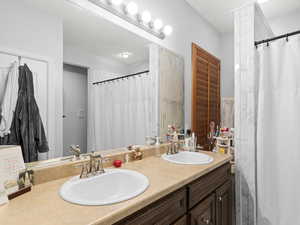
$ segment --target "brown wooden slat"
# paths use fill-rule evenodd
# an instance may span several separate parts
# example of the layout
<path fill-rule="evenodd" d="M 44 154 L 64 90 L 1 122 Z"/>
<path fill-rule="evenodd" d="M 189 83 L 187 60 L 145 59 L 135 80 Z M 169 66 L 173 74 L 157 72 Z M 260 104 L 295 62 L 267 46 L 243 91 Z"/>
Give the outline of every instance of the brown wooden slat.
<path fill-rule="evenodd" d="M 220 123 L 220 60 L 215 57 L 206 51 L 195 44 L 192 44 L 192 74 L 193 72 L 192 85 L 192 129 L 196 134 L 198 138 L 198 144 L 204 145 L 207 144 L 207 136 L 209 129 L 209 125 L 210 121 L 214 121 L 218 126 Z"/>

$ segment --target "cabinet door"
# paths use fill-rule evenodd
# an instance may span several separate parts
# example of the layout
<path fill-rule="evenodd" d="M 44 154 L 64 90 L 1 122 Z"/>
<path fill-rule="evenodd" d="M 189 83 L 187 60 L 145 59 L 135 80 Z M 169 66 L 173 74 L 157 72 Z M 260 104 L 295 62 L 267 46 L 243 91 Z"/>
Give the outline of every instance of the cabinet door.
<path fill-rule="evenodd" d="M 232 195 L 232 186 L 231 181 L 228 181 L 222 186 L 216 190 L 216 225 L 232 225 L 232 212 L 233 208 Z"/>
<path fill-rule="evenodd" d="M 188 185 L 189 206 L 188 204 L 189 209 L 193 208 L 195 206 L 211 193 L 215 191 L 217 187 L 219 187 L 226 182 L 231 179 L 231 166 L 229 163 L 224 165 L 195 181 Z"/>
<path fill-rule="evenodd" d="M 186 189 L 185 188 L 173 193 L 162 199 L 152 204 L 138 212 L 126 218 L 121 221 L 114 224 L 115 225 L 170 225 L 172 224 L 186 213 L 187 206 L 186 197 Z"/>
<path fill-rule="evenodd" d="M 174 225 L 187 225 L 187 216 L 185 216 L 183 217 L 173 224 Z"/>
<path fill-rule="evenodd" d="M 212 195 L 208 197 L 193 209 L 191 210 L 190 215 L 190 219 L 191 225 L 216 225 L 215 220 L 215 194 L 212 194 Z"/>

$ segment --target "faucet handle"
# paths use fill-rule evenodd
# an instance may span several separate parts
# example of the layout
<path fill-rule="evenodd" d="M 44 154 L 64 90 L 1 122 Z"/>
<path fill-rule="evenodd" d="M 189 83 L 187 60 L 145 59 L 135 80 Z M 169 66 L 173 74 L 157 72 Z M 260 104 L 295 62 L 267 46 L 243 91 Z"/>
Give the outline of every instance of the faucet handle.
<path fill-rule="evenodd" d="M 76 145 L 72 145 L 71 144 L 70 149 L 69 151 L 74 155 L 75 155 L 76 158 L 79 158 L 81 153 L 81 151 L 79 145 L 74 146 Z"/>
<path fill-rule="evenodd" d="M 87 155 L 91 157 L 89 158 L 95 159 L 99 158 L 103 158 L 101 154 L 95 154 L 97 153 L 93 151 L 89 154 Z"/>
<path fill-rule="evenodd" d="M 76 168 L 81 168 L 80 179 L 81 179 L 88 176 L 88 163 L 80 163 L 82 164 L 77 164 L 73 166 Z"/>
<path fill-rule="evenodd" d="M 98 155 L 95 159 L 96 161 L 96 165 L 98 165 L 94 168 L 96 168 L 96 172 L 105 173 L 105 172 L 104 168 L 103 163 L 111 161 L 111 159 L 105 158 L 100 155 Z"/>

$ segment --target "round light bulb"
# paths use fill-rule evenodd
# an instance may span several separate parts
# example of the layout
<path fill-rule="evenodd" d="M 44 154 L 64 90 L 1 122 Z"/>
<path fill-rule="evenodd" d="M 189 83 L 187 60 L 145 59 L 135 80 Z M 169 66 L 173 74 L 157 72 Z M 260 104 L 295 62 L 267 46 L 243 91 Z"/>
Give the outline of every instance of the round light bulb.
<path fill-rule="evenodd" d="M 142 14 L 142 21 L 147 24 L 148 23 L 150 22 L 152 18 L 150 12 L 148 11 L 144 11 Z"/>
<path fill-rule="evenodd" d="M 154 27 L 156 30 L 160 30 L 163 26 L 163 22 L 159 19 L 156 19 L 154 22 Z"/>
<path fill-rule="evenodd" d="M 114 5 L 118 6 L 122 4 L 123 0 L 111 0 L 111 3 Z"/>
<path fill-rule="evenodd" d="M 128 4 L 126 8 L 127 12 L 131 15 L 136 15 L 138 12 L 138 7 L 136 3 L 132 2 L 128 3 Z"/>
<path fill-rule="evenodd" d="M 168 25 L 166 26 L 165 26 L 163 31 L 166 36 L 168 36 L 172 34 L 173 30 L 174 29 L 170 26 Z"/>

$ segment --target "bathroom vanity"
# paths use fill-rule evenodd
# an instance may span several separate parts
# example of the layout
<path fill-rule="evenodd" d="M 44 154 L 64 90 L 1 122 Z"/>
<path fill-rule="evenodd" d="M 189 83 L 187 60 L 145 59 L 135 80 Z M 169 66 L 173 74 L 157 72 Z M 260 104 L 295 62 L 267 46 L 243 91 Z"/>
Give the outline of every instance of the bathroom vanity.
<path fill-rule="evenodd" d="M 229 163 L 227 163 L 204 176 L 199 178 L 180 189 L 155 202 L 141 210 L 114 224 L 115 225 L 189 225 L 200 225 L 204 224 L 213 225 L 231 225 L 233 204 L 232 203 L 231 167 Z"/>
<path fill-rule="evenodd" d="M 146 176 L 149 180 L 149 186 L 145 192 L 136 197 L 129 200 L 114 204 L 101 206 L 85 206 L 73 204 L 63 200 L 59 195 L 59 191 L 63 184 L 71 179 L 74 174 L 70 174 L 64 177 L 52 179 L 50 177 L 65 173 L 74 169 L 74 165 L 39 169 L 35 171 L 36 179 L 39 183 L 33 187 L 32 191 L 13 200 L 8 204 L 0 208 L 0 218 L 1 224 L 10 225 L 20 224 L 25 225 L 41 224 L 46 225 L 145 225 L 185 225 L 189 224 L 194 225 L 232 225 L 231 221 L 232 207 L 232 194 L 230 162 L 232 156 L 207 152 L 204 153 L 213 157 L 214 161 L 206 165 L 183 165 L 171 163 L 166 161 L 160 157 L 152 156 L 147 156 L 143 160 L 126 163 L 122 168 L 138 172 Z M 79 175 L 79 170 L 75 174 Z"/>

